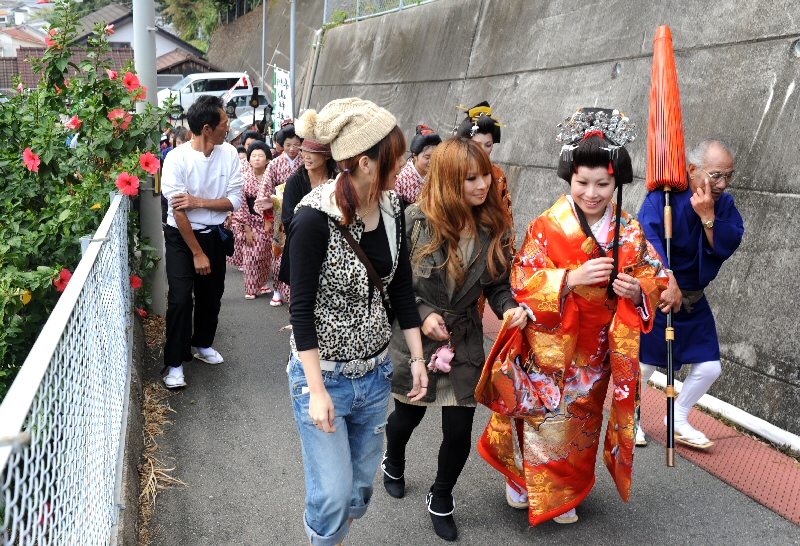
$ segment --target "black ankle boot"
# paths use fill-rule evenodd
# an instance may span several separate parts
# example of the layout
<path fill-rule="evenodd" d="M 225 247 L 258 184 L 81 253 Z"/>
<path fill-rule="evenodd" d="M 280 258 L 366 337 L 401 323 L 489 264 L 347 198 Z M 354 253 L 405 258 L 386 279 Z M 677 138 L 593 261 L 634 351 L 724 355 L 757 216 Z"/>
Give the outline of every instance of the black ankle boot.
<path fill-rule="evenodd" d="M 433 493 L 433 488 L 432 486 L 427 496 L 426 501 L 435 532 L 440 538 L 449 541 L 455 541 L 458 534 L 456 525 L 454 521 L 453 515 L 455 504 L 452 495 L 444 498 L 440 497 L 435 497 Z"/>
<path fill-rule="evenodd" d="M 403 466 L 397 467 L 389 463 L 389 462 L 385 452 L 381 465 L 383 472 L 383 483 L 386 490 L 389 495 L 398 499 L 403 497 L 405 489 L 404 470 Z"/>

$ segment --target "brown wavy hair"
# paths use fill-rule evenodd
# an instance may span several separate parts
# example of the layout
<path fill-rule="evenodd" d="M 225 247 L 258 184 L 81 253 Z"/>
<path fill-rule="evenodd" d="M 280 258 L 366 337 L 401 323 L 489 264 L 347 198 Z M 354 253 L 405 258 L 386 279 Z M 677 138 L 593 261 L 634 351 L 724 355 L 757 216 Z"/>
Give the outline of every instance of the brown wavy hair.
<path fill-rule="evenodd" d="M 461 264 L 457 256 L 460 234 L 465 228 L 477 237 L 480 229 L 490 234 L 488 268 L 493 279 L 499 279 L 507 270 L 509 265 L 505 250 L 511 243 L 512 218 L 503 201 L 498 181 L 492 175 L 492 184 L 482 205 L 471 207 L 464 200 L 464 182 L 471 171 L 481 175 L 493 174 L 492 163 L 483 148 L 471 140 L 463 137 L 455 137 L 445 141 L 436 148 L 431 158 L 431 166 L 428 178 L 420 197 L 419 206 L 427 218 L 431 233 L 431 242 L 421 247 L 414 261 L 418 265 L 422 259 L 446 245 L 448 250 L 448 257 L 445 264 L 447 271 L 459 287 L 466 277 L 465 264 Z"/>
<path fill-rule="evenodd" d="M 406 139 L 401 129 L 396 125 L 383 139 L 366 151 L 354 157 L 338 161 L 338 165 L 341 173 L 338 179 L 335 195 L 336 203 L 343 215 L 342 223 L 346 225 L 352 222 L 356 214 L 356 210 L 360 203 L 352 181 L 351 172 L 358 168 L 358 161 L 363 155 L 377 162 L 377 175 L 375 181 L 370 189 L 369 202 L 381 191 L 391 189 L 395 181 L 390 175 L 396 166 L 397 160 L 405 154 L 406 146 Z"/>

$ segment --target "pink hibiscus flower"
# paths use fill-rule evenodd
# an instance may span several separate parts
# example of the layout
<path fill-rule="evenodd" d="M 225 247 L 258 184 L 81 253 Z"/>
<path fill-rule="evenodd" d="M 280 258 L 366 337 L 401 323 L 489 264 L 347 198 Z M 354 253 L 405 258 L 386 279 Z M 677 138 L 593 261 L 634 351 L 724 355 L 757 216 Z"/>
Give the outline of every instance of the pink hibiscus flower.
<path fill-rule="evenodd" d="M 132 120 L 132 115 L 122 109 L 115 109 L 110 112 L 107 117 L 112 123 L 113 127 L 119 127 L 123 130 L 126 130 Z"/>
<path fill-rule="evenodd" d="M 160 166 L 160 161 L 155 155 L 150 152 L 146 152 L 140 156 L 140 165 L 142 169 L 151 174 L 156 174 Z"/>
<path fill-rule="evenodd" d="M 69 129 L 76 130 L 80 128 L 83 122 L 77 115 L 75 115 L 67 122 L 65 123 L 65 127 Z"/>
<path fill-rule="evenodd" d="M 109 24 L 104 27 L 104 32 L 106 35 L 110 35 L 114 34 L 114 24 Z"/>
<path fill-rule="evenodd" d="M 28 170 L 34 172 L 38 172 L 41 161 L 39 155 L 33 152 L 29 146 L 23 151 L 23 159 Z"/>
<path fill-rule="evenodd" d="M 119 76 L 118 72 L 108 69 L 106 69 L 107 74 L 110 80 L 116 80 Z"/>
<path fill-rule="evenodd" d="M 55 39 L 58 33 L 58 29 L 54 28 L 48 31 L 48 34 L 45 40 L 47 46 L 50 47 L 55 47 L 57 44 L 56 39 Z"/>
<path fill-rule="evenodd" d="M 17 87 L 18 93 L 22 93 L 24 89 L 23 84 L 20 82 Z"/>
<path fill-rule="evenodd" d="M 139 77 L 129 71 L 127 71 L 123 79 L 123 82 L 129 92 L 131 93 L 137 90 L 140 86 L 140 82 Z"/>
<path fill-rule="evenodd" d="M 59 273 L 58 277 L 55 278 L 53 282 L 55 286 L 59 292 L 63 292 L 66 288 L 73 274 L 66 268 Z"/>
<path fill-rule="evenodd" d="M 140 182 L 138 177 L 131 175 L 126 172 L 122 172 L 116 180 L 116 186 L 121 190 L 123 194 L 130 196 L 134 196 L 138 194 Z"/>

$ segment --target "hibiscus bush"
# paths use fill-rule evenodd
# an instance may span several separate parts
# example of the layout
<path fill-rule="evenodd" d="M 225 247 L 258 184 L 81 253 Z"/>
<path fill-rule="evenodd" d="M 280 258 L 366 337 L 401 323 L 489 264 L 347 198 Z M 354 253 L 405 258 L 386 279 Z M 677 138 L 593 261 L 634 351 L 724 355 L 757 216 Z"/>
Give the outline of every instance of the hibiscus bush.
<path fill-rule="evenodd" d="M 32 60 L 34 71 L 41 77 L 40 83 L 18 81 L 18 94 L 0 105 L 0 198 L 3 212 L 0 224 L 0 398 L 4 394 L 81 258 L 80 237 L 94 234 L 109 206 L 109 192 L 118 190 L 135 199 L 141 181 L 159 169 L 160 128 L 167 125 L 167 113 L 148 104 L 141 113 L 134 113 L 136 103 L 147 95 L 131 65 L 115 69 L 111 62 L 108 35 L 113 34 L 113 25 L 98 24 L 86 47 L 86 60 L 74 62 L 71 43 L 76 36 L 75 19 L 68 0 L 59 0 L 55 5 L 55 16 L 47 38 L 48 47 L 42 59 Z M 141 280 L 143 271 L 153 266 L 152 249 L 138 235 L 138 215 L 132 212 L 130 226 L 132 285 L 136 290 L 137 308 L 147 307 L 149 297 Z"/>

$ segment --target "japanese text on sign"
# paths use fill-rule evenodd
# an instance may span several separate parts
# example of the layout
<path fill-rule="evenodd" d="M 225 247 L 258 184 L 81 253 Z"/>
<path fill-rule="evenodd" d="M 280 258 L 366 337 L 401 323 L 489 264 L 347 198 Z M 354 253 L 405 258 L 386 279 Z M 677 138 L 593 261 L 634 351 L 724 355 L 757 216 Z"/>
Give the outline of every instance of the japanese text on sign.
<path fill-rule="evenodd" d="M 274 129 L 277 132 L 281 126 L 281 122 L 285 119 L 293 117 L 293 103 L 289 72 L 276 68 L 274 70 L 274 109 L 273 113 Z"/>

